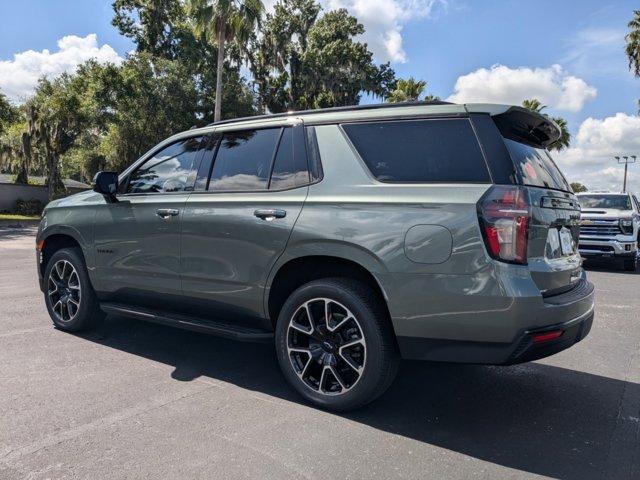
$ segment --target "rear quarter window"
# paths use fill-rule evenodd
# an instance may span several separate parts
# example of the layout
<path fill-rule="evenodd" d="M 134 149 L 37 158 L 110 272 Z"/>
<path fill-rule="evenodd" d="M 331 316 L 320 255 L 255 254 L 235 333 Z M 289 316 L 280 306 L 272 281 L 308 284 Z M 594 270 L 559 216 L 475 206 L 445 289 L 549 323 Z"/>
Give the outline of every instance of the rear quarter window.
<path fill-rule="evenodd" d="M 343 129 L 366 165 L 377 180 L 384 182 L 413 183 L 444 182 L 465 182 L 490 183 L 491 179 L 476 137 L 468 119 L 431 119 L 425 120 L 396 121 L 342 124 Z"/>
<path fill-rule="evenodd" d="M 515 167 L 524 185 L 562 190 L 571 192 L 572 191 L 567 181 L 558 168 L 548 152 L 544 149 L 531 146 L 511 139 L 505 138 L 504 140 Z"/>

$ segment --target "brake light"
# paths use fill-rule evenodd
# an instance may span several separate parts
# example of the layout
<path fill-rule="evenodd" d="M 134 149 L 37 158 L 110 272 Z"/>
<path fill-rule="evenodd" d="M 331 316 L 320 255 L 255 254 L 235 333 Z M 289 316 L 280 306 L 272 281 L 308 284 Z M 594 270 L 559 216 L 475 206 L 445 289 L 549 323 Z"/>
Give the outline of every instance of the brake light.
<path fill-rule="evenodd" d="M 533 335 L 533 343 L 537 344 L 542 343 L 544 343 L 558 338 L 564 333 L 561 331 L 552 331 L 544 333 Z"/>
<path fill-rule="evenodd" d="M 480 224 L 488 252 L 492 258 L 509 263 L 527 264 L 528 229 L 531 217 L 531 207 L 528 193 L 525 189 L 515 186 L 493 186 L 478 203 L 478 212 Z"/>

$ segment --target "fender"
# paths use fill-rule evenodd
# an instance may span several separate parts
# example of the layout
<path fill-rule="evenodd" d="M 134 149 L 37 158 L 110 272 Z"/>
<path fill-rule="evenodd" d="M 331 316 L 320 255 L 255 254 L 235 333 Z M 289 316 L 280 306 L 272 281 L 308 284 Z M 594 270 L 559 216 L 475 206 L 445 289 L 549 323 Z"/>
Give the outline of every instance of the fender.
<path fill-rule="evenodd" d="M 59 224 L 47 225 L 46 216 L 42 221 L 36 241 L 44 240 L 45 247 L 47 239 L 54 235 L 65 235 L 74 239 L 79 244 L 82 251 L 89 276 L 92 284 L 96 283 L 95 272 L 95 252 L 93 248 L 93 221 L 89 224 L 90 229 L 83 234 L 79 229 L 71 225 L 65 224 Z"/>
<path fill-rule="evenodd" d="M 383 262 L 370 251 L 358 245 L 340 240 L 325 239 L 319 240 L 300 241 L 288 246 L 272 267 L 267 278 L 263 294 L 263 307 L 265 314 L 265 318 L 268 318 L 269 306 L 269 295 L 273 281 L 280 269 L 290 261 L 306 257 L 325 256 L 354 262 L 369 272 L 375 279 L 386 300 L 388 300 L 387 290 L 381 280 L 388 271 Z"/>

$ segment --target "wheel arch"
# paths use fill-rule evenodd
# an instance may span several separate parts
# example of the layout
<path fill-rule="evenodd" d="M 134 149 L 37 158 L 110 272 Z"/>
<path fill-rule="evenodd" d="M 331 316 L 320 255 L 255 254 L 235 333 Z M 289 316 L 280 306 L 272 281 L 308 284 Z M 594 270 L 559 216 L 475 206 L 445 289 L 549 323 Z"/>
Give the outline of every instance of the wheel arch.
<path fill-rule="evenodd" d="M 386 292 L 378 279 L 371 270 L 353 259 L 340 256 L 323 254 L 310 254 L 290 258 L 283 262 L 273 270 L 265 292 L 265 311 L 271 324 L 275 328 L 279 313 L 286 300 L 292 292 L 305 283 L 323 278 L 338 277 L 353 278 L 362 282 L 371 288 L 379 297 L 390 321 Z"/>
<path fill-rule="evenodd" d="M 87 258 L 85 253 L 86 243 L 81 234 L 75 229 L 71 227 L 56 226 L 50 228 L 42 233 L 38 239 L 38 243 L 44 242 L 41 255 L 42 260 L 39 265 L 42 275 L 44 275 L 44 271 L 49 260 L 55 252 L 63 248 L 72 248 L 77 246 L 81 251 L 86 264 Z"/>

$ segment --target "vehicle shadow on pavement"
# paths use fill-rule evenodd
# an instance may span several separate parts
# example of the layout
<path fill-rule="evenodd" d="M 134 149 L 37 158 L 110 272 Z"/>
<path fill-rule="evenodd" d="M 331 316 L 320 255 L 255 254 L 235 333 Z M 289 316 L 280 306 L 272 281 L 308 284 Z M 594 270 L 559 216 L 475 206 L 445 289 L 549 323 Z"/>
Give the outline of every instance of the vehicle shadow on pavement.
<path fill-rule="evenodd" d="M 640 402 L 640 385 L 628 382 L 538 363 L 502 367 L 406 362 L 402 364 L 397 380 L 383 397 L 360 410 L 339 416 L 382 430 L 517 470 L 563 479 L 603 478 L 632 478 L 639 473 L 638 414 L 621 411 L 623 395 L 637 406 Z M 98 330 L 80 336 L 84 339 L 176 367 L 171 376 L 177 381 L 189 381 L 201 377 L 216 379 L 293 402 L 302 403 L 299 397 L 285 382 L 279 370 L 272 345 L 242 343 L 164 326 L 110 316 Z"/>
<path fill-rule="evenodd" d="M 583 268 L 588 272 L 590 271 L 599 272 L 614 273 L 622 275 L 640 275 L 640 270 L 632 271 L 626 271 L 620 266 L 616 264 L 612 264 L 608 262 L 592 260 L 583 264 Z"/>

